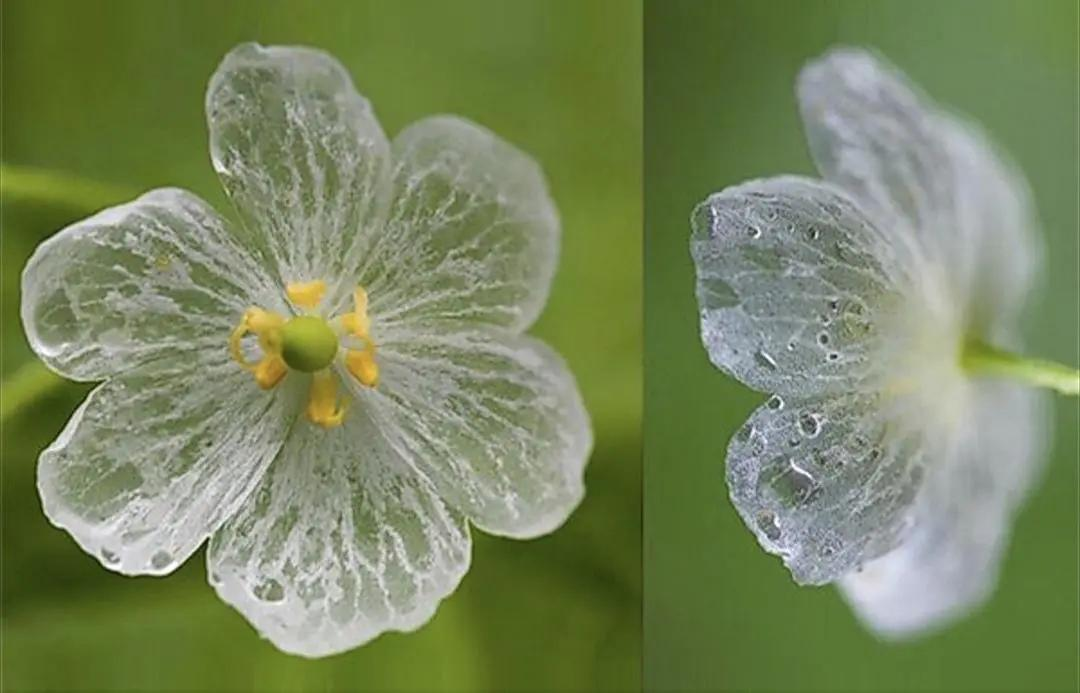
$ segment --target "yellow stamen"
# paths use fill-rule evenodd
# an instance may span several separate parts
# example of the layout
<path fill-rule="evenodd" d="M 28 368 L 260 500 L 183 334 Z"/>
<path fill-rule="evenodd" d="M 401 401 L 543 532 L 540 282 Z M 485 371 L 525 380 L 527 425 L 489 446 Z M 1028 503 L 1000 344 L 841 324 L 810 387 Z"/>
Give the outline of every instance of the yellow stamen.
<path fill-rule="evenodd" d="M 379 371 L 375 356 L 375 349 L 374 344 L 369 342 L 368 346 L 362 350 L 351 349 L 346 351 L 345 360 L 347 369 L 360 383 L 368 387 L 374 387 L 378 384 Z"/>
<path fill-rule="evenodd" d="M 284 378 L 287 373 L 287 367 L 284 361 L 280 356 L 274 355 L 267 355 L 254 367 L 253 372 L 254 378 L 261 389 L 269 389 L 275 386 Z"/>
<path fill-rule="evenodd" d="M 286 287 L 286 293 L 291 302 L 298 306 L 310 310 L 315 308 L 321 301 L 326 291 L 326 283 L 320 279 L 308 282 L 289 283 Z"/>
<path fill-rule="evenodd" d="M 267 354 L 276 353 L 280 350 L 280 338 L 279 331 L 285 320 L 278 314 L 255 307 L 251 307 L 245 312 L 240 324 L 235 328 L 230 337 L 229 348 L 232 358 L 248 371 L 254 371 L 257 365 L 246 360 L 243 353 L 242 344 L 243 337 L 250 332 L 258 337 L 260 345 Z"/>
<path fill-rule="evenodd" d="M 337 380 L 329 370 L 323 370 L 313 374 L 309 397 L 309 401 L 306 412 L 310 421 L 325 428 L 330 428 L 338 426 L 342 423 L 346 409 L 344 402 L 339 403 L 337 396 Z"/>

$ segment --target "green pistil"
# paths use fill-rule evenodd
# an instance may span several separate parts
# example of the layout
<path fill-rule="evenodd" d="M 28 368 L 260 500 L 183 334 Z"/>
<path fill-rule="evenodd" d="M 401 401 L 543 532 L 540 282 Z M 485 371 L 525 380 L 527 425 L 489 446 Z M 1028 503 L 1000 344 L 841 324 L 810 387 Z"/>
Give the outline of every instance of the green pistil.
<path fill-rule="evenodd" d="M 971 375 L 996 377 L 1017 380 L 1033 386 L 1049 388 L 1068 396 L 1080 396 L 1080 370 L 1046 360 L 1028 358 L 1002 350 L 979 341 L 971 341 L 966 344 L 961 356 L 961 364 L 964 370 Z"/>
<path fill-rule="evenodd" d="M 300 316 L 287 321 L 280 331 L 282 358 L 290 368 L 303 372 L 315 372 L 330 365 L 338 350 L 338 338 L 324 319 L 313 316 Z"/>

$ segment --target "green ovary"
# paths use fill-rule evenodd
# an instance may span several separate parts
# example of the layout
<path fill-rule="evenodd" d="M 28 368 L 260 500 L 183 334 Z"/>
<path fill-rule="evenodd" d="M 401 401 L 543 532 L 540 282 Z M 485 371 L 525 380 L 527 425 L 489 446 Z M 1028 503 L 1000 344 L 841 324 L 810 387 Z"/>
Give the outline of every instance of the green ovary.
<path fill-rule="evenodd" d="M 338 348 L 338 338 L 327 322 L 321 318 L 313 316 L 298 316 L 285 323 L 281 328 L 281 355 L 287 365 L 292 369 L 303 372 L 313 372 L 321 370 L 331 364 Z"/>

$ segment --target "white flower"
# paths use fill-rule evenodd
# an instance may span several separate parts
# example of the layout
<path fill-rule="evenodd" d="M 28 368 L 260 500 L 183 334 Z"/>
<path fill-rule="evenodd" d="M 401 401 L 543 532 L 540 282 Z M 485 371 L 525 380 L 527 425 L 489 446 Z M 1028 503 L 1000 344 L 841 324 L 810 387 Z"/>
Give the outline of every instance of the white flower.
<path fill-rule="evenodd" d="M 862 620 L 878 634 L 897 637 L 941 625 L 980 604 L 993 589 L 1013 517 L 1041 469 L 1042 395 L 1010 382 L 982 377 L 1013 358 L 997 349 L 1018 347 L 1017 321 L 1039 260 L 1026 184 L 975 126 L 943 112 L 887 64 L 862 51 L 841 48 L 806 66 L 799 79 L 798 95 L 812 155 L 825 181 L 788 176 L 748 182 L 713 195 L 694 211 L 692 240 L 703 341 L 713 364 L 752 388 L 774 394 L 733 437 L 727 455 L 727 479 L 732 501 L 765 550 L 780 556 L 799 584 L 836 583 Z"/>
<path fill-rule="evenodd" d="M 369 105 L 334 58 L 315 50 L 248 45 L 230 51 L 210 81 L 206 103 L 213 163 L 241 220 L 232 224 L 191 193 L 159 189 L 66 228 L 38 248 L 22 275 L 22 318 L 32 347 L 53 370 L 76 380 L 103 380 L 40 459 L 39 487 L 46 515 L 107 567 L 126 574 L 165 574 L 177 568 L 209 537 L 208 574 L 213 587 L 283 651 L 317 657 L 355 647 L 386 630 L 413 630 L 427 621 L 469 568 L 469 522 L 487 532 L 524 539 L 558 528 L 583 497 L 583 469 L 592 444 L 589 420 L 572 376 L 557 354 L 524 334 L 544 305 L 557 258 L 559 223 L 540 170 L 531 159 L 481 128 L 453 116 L 424 119 L 387 141 Z"/>

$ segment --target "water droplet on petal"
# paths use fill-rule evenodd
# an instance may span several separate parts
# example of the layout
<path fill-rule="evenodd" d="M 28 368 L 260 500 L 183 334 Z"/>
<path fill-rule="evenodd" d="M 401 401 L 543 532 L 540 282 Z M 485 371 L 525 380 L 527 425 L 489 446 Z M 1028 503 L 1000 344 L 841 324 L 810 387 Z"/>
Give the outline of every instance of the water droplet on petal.
<path fill-rule="evenodd" d="M 809 438 L 815 438 L 820 432 L 821 428 L 820 421 L 817 415 L 813 413 L 805 413 L 800 416 L 798 423 L 799 428 L 803 435 Z"/>
<path fill-rule="evenodd" d="M 758 227 L 752 226 L 748 226 L 746 229 L 746 233 L 748 237 L 753 238 L 759 238 L 761 235 L 761 231 Z"/>
<path fill-rule="evenodd" d="M 782 409 L 784 405 L 782 398 L 777 395 L 774 395 L 768 399 L 766 405 L 770 410 L 778 411 Z"/>
<path fill-rule="evenodd" d="M 100 554 L 104 561 L 110 565 L 114 565 L 120 562 L 120 556 L 105 547 L 100 548 Z"/>
<path fill-rule="evenodd" d="M 777 371 L 777 363 L 773 357 L 763 349 L 759 349 L 755 354 L 755 361 L 761 366 L 769 370 Z"/>
<path fill-rule="evenodd" d="M 818 334 L 817 340 L 820 345 L 825 346 L 829 344 L 830 338 L 828 332 L 822 332 Z"/>
<path fill-rule="evenodd" d="M 781 535 L 781 529 L 778 520 L 775 514 L 769 511 L 762 511 L 757 515 L 756 520 L 757 526 L 770 541 L 777 541 Z"/>
<path fill-rule="evenodd" d="M 154 553 L 150 560 L 152 568 L 158 570 L 162 570 L 172 563 L 172 558 L 171 554 L 164 550 Z"/>
<path fill-rule="evenodd" d="M 814 241 L 818 239 L 820 235 L 820 231 L 816 227 L 812 226 L 807 229 L 806 234 L 806 238 L 810 241 Z"/>
<path fill-rule="evenodd" d="M 268 577 L 258 584 L 253 590 L 254 595 L 260 600 L 268 602 L 281 602 L 284 598 L 284 591 L 282 585 L 277 581 Z"/>

